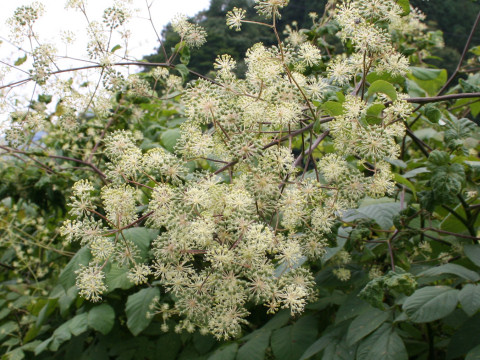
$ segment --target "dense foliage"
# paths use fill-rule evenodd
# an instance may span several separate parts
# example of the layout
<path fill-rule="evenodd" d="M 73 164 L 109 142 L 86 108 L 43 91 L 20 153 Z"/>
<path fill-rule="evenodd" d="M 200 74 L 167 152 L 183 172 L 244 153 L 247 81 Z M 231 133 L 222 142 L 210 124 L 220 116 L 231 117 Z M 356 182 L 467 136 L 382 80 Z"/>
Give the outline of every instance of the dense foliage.
<path fill-rule="evenodd" d="M 441 34 L 423 25 L 424 15 L 405 0 L 329 1 L 323 10 L 303 16 L 301 29 L 290 23 L 279 25 L 278 18 L 302 2 L 282 0 L 257 0 L 246 10 L 248 3 L 212 1 L 211 14 L 223 13 L 227 20 L 208 15 L 217 30 L 213 34 L 179 15 L 170 25 L 178 38 L 160 39 L 160 55 L 153 63 L 130 59 L 126 38 L 129 13 L 127 1 L 117 1 L 105 10 L 101 21 L 90 21 L 83 0 L 69 0 L 66 6 L 88 20 L 87 66 L 62 70 L 60 54 L 50 45 L 36 42 L 35 21 L 44 9 L 40 3 L 18 8 L 10 21 L 12 38 L 23 52 L 9 62 L 13 71 L 27 69 L 28 78 L 2 85 L 4 110 L 10 113 L 0 147 L 0 268 L 0 351 L 5 359 L 269 359 L 476 359 L 480 353 L 480 271 L 479 216 L 480 134 L 474 120 L 480 112 L 480 76 L 477 72 L 480 50 L 473 42 L 478 16 L 453 74 L 423 62 L 443 45 Z M 209 78 L 190 68 L 193 63 L 208 72 L 207 57 L 196 61 L 195 53 L 208 41 L 218 42 L 241 35 L 238 45 L 218 53 Z M 34 96 L 23 102 L 15 88 L 35 82 Z M 133 65 L 147 67 L 152 71 L 132 75 L 122 69 Z M 258 34 L 264 34 L 265 43 L 252 43 Z"/>

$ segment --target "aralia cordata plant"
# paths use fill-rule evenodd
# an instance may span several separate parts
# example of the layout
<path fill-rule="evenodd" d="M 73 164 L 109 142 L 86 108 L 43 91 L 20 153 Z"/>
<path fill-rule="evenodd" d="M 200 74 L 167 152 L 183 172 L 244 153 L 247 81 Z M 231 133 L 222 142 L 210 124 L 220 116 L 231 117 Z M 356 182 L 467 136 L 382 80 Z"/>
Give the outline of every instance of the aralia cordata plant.
<path fill-rule="evenodd" d="M 308 71 L 323 62 L 321 50 L 298 35 L 295 41 L 281 42 L 275 23 L 287 1 L 258 0 L 257 11 L 272 23 L 256 23 L 274 31 L 279 43 L 271 48 L 257 43 L 246 54 L 247 71 L 243 80 L 234 75 L 235 60 L 227 55 L 218 56 L 214 66 L 217 71 L 215 80 L 202 77 L 182 89 L 182 78 L 168 73 L 176 54 L 152 71 L 153 80 L 164 85 L 164 97 L 181 90 L 186 117 L 174 153 L 159 147 L 144 152 L 138 145 L 141 134 L 127 130 L 118 130 L 92 138 L 86 149 L 92 152 L 81 162 L 100 175 L 105 185 L 100 189 L 87 180 L 75 184 L 70 204 L 70 217 L 60 231 L 68 241 L 78 241 L 89 249 L 93 258 L 89 265 L 77 269 L 77 285 L 82 296 L 91 301 L 98 301 L 107 290 L 103 270 L 110 264 L 129 269 L 128 279 L 137 286 L 155 278 L 169 296 L 152 305 L 151 314 L 162 314 L 162 318 L 179 317 L 175 330 L 199 331 L 224 339 L 237 336 L 246 322 L 251 304 L 264 304 L 271 314 L 285 307 L 293 314 L 301 313 L 307 303 L 317 296 L 313 276 L 304 263 L 318 259 L 324 254 L 332 228 L 345 210 L 356 207 L 365 196 L 380 197 L 393 192 L 394 184 L 389 162 L 398 156 L 400 150 L 394 138 L 404 135 L 403 121 L 413 110 L 402 94 L 389 95 L 391 102 L 383 111 L 380 123 L 368 123 L 367 108 L 389 102 L 382 94 L 366 97 L 366 76 L 370 71 L 404 76 L 408 67 L 408 60 L 394 49 L 391 36 L 401 31 L 403 11 L 395 1 L 346 1 L 331 14 L 341 28 L 340 39 L 353 45 L 353 54 L 332 59 L 321 79 Z M 120 107 L 112 95 L 119 92 L 141 97 L 158 96 L 146 80 L 137 75 L 126 77 L 113 68 L 135 62 L 116 62 L 107 45 L 109 34 L 125 23 L 124 9 L 120 6 L 106 10 L 103 23 L 90 24 L 88 52 L 91 60 L 99 61 L 103 88 L 85 96 L 75 91 L 71 82 L 57 82 L 63 98 L 58 124 L 64 132 L 77 128 L 78 109 L 92 109 L 100 122 L 109 116 L 111 108 Z M 55 74 L 52 47 L 40 46 L 33 51 L 35 61 L 31 79 L 43 87 Z M 124 231 L 143 222 L 160 233 L 152 244 L 152 261 L 143 258 L 137 245 L 124 235 Z M 205 31 L 180 16 L 174 21 L 174 28 L 186 46 L 200 46 L 205 40 Z M 29 129 L 39 129 L 37 113 L 29 111 L 6 133 L 12 144 L 20 143 Z M 334 117 L 324 115 L 314 102 L 322 100 L 329 91 L 336 91 L 344 97 L 341 112 Z M 239 30 L 246 13 L 240 9 L 234 9 L 227 17 L 227 25 Z M 336 151 L 330 155 L 314 152 L 327 137 L 331 137 Z M 187 164 L 195 160 L 208 160 L 211 171 L 191 171 Z M 92 163 L 92 156 L 102 145 L 107 161 L 100 169 Z M 350 270 L 341 267 L 333 273 L 342 281 L 350 279 Z M 301 154 L 294 155 L 292 142 L 302 136 Z M 69 6 L 86 13 L 82 0 L 69 2 Z M 336 256 L 339 265 L 348 263 L 348 256 Z M 417 19 L 413 11 L 409 24 Z"/>
<path fill-rule="evenodd" d="M 187 119 L 182 125 L 175 155 L 158 148 L 142 153 L 129 132 L 117 131 L 105 137 L 105 153 L 108 158 L 107 184 L 97 194 L 102 200 L 98 205 L 105 214 L 101 227 L 97 226 L 98 215 L 75 211 L 82 194 L 76 191 L 72 198 L 72 214 L 77 216 L 62 229 L 64 235 L 81 239 L 86 246 L 95 248 L 91 265 L 79 270 L 77 285 L 85 298 L 95 301 L 105 289 L 99 274 L 107 262 L 118 262 L 130 268 L 128 277 L 136 284 L 146 283 L 151 276 L 157 280 L 174 301 L 169 307 L 160 299 L 151 308 L 152 315 L 161 314 L 164 319 L 179 315 L 176 331 L 199 329 L 203 333 L 211 333 L 221 340 L 237 336 L 249 313 L 248 304 L 264 304 L 272 314 L 282 308 L 289 308 L 292 315 L 301 313 L 307 303 L 316 297 L 313 275 L 302 263 L 316 260 L 324 254 L 328 235 L 339 216 L 366 196 L 381 197 L 393 191 L 394 183 L 388 160 L 396 158 L 400 152 L 394 138 L 403 135 L 404 129 L 401 122 L 411 111 L 410 105 L 400 96 L 386 109 L 381 124 L 366 123 L 366 109 L 370 104 L 364 99 L 365 73 L 374 70 L 404 75 L 409 62 L 392 47 L 388 24 L 398 23 L 403 10 L 393 1 L 387 1 L 372 14 L 366 1 L 346 2 L 334 14 L 342 30 L 342 40 L 353 42 L 356 52 L 349 57 L 333 60 L 320 87 L 314 88 L 318 78 L 302 74 L 322 60 L 321 51 L 308 41 L 295 46 L 280 42 L 271 48 L 257 43 L 247 52 L 245 80 L 234 75 L 235 61 L 227 55 L 219 56 L 215 62 L 216 80 L 200 79 L 188 84 L 182 99 Z M 290 139 L 307 125 L 323 118 L 311 101 L 331 88 L 346 92 L 343 113 L 325 126 L 316 139 L 312 132 L 304 145 L 302 155 L 295 160 Z M 152 244 L 153 261 L 147 264 L 140 262 L 135 244 L 122 237 L 122 230 L 138 221 L 136 206 L 144 204 L 138 199 L 141 186 L 149 190 L 146 226 L 161 231 Z M 328 136 L 332 136 L 337 153 L 323 158 L 316 164 L 317 178 L 307 177 L 300 169 L 303 158 L 314 164 L 313 150 Z M 274 22 L 264 24 L 276 31 L 276 19 L 286 2 L 257 1 L 258 12 Z M 218 170 L 210 172 L 188 172 L 185 162 L 207 158 Z M 183 17 L 175 21 L 174 28 L 183 38 L 200 29 L 188 29 Z M 227 24 L 239 28 L 244 13 L 237 9 L 228 15 Z M 338 269 L 335 274 L 344 281 L 350 277 L 348 269 Z M 98 229 L 95 235 L 85 242 L 84 229 Z M 359 76 L 361 81 L 352 92 L 350 83 Z M 347 156 L 357 156 L 356 164 L 346 160 Z M 97 240 L 106 236 L 115 237 L 111 242 Z M 318 182 L 318 176 L 328 179 L 326 183 Z M 283 138 L 290 140 L 288 146 L 281 143 Z M 382 103 L 386 100 L 379 96 L 375 102 Z M 377 26 L 380 20 L 387 26 Z"/>

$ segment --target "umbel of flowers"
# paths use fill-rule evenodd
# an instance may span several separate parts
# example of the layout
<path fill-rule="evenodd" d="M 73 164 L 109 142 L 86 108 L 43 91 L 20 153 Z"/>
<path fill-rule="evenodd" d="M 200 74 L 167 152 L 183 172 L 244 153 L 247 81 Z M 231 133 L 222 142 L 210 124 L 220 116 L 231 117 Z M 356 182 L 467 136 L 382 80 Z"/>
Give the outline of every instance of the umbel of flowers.
<path fill-rule="evenodd" d="M 365 94 L 367 72 L 405 74 L 409 62 L 392 45 L 390 34 L 399 31 L 399 24 L 415 21 L 419 15 L 413 11 L 405 21 L 402 8 L 393 0 L 344 1 L 332 14 L 341 28 L 341 39 L 352 43 L 355 50 L 351 56 L 332 59 L 324 77 L 304 74 L 323 60 L 320 50 L 312 43 L 295 41 L 271 47 L 256 43 L 246 54 L 247 72 L 241 80 L 234 73 L 236 61 L 227 55 L 219 56 L 215 62 L 216 80 L 197 80 L 188 86 L 183 97 L 187 119 L 182 125 L 174 154 L 159 147 L 145 152 L 137 146 L 134 134 L 127 131 L 116 131 L 105 138 L 105 154 L 109 160 L 106 185 L 99 191 L 87 181 L 78 182 L 74 187 L 71 205 L 72 220 L 65 222 L 62 233 L 67 239 L 79 241 L 90 249 L 93 259 L 90 264 L 78 270 L 77 285 L 82 296 L 91 301 L 99 301 L 106 290 L 103 269 L 110 262 L 129 269 L 128 278 L 137 285 L 154 278 L 170 296 L 152 305 L 152 314 L 162 314 L 164 319 L 174 316 L 180 318 L 175 330 L 199 330 L 224 339 L 238 335 L 249 314 L 247 304 L 264 304 L 271 313 L 287 307 L 293 315 L 302 312 L 306 304 L 316 296 L 313 275 L 302 264 L 319 258 L 324 254 L 328 235 L 343 210 L 355 207 L 365 196 L 380 197 L 392 191 L 394 186 L 388 160 L 396 158 L 400 152 L 394 138 L 403 134 L 402 119 L 409 115 L 410 107 L 400 94 L 382 111 L 381 122 L 372 124 L 367 121 L 367 108 L 387 102 L 383 95 Z M 122 234 L 124 230 L 145 221 L 147 227 L 158 230 L 159 234 L 152 244 L 152 261 L 139 257 L 140 250 Z M 313 102 L 321 102 L 328 91 L 342 92 L 344 98 L 341 114 L 334 118 L 326 116 Z M 287 0 L 256 0 L 258 12 L 273 22 L 263 24 L 276 31 L 275 21 Z M 181 36 L 199 46 L 204 40 L 204 31 L 180 17 L 173 26 Z M 336 152 L 324 157 L 314 151 L 327 136 L 332 137 Z M 235 9 L 228 14 L 227 24 L 239 30 L 244 20 L 244 10 Z M 186 166 L 190 160 L 206 159 L 214 170 L 193 172 Z M 295 157 L 292 148 L 292 138 L 305 135 L 302 152 Z M 346 269 L 338 269 L 337 276 L 347 280 L 351 273 Z M 314 123 L 321 123 L 320 131 L 312 131 Z M 169 75 L 158 71 L 158 79 Z M 309 165 L 317 170 L 307 173 Z M 142 214 L 137 208 L 146 204 Z"/>

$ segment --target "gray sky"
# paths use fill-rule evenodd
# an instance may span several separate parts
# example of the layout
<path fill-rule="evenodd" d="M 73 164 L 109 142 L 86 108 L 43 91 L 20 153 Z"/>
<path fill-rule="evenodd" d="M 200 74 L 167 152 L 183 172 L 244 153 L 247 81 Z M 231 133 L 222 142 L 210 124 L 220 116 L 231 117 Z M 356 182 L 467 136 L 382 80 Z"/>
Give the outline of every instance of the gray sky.
<path fill-rule="evenodd" d="M 130 8 L 136 10 L 127 27 L 131 32 L 131 37 L 129 41 L 129 56 L 140 59 L 145 55 L 153 54 L 159 45 L 155 32 L 148 18 L 147 3 L 152 4 L 150 8 L 154 25 L 159 33 L 172 18 L 179 13 L 191 16 L 204 9 L 208 8 L 210 0 L 131 0 Z M 34 28 L 38 36 L 39 43 L 52 43 L 57 47 L 59 55 L 83 59 L 88 59 L 85 49 L 88 39 L 85 29 L 87 25 L 85 17 L 78 11 L 63 9 L 67 0 L 39 0 L 45 7 L 45 15 L 37 21 Z M 0 71 L 4 73 L 5 63 L 12 64 L 26 53 L 19 50 L 9 42 L 10 29 L 6 24 L 6 20 L 11 17 L 17 7 L 31 4 L 34 0 L 1 0 L 0 21 L 0 62 Z M 114 0 L 86 0 L 89 21 L 102 20 L 103 10 L 113 4 Z M 24 86 L 14 88 L 8 95 L 19 95 L 27 101 L 32 95 L 34 88 L 33 81 Z M 22 72 L 12 68 L 0 82 L 5 85 L 28 77 L 28 73 Z M 89 65 L 84 62 L 67 59 L 60 59 L 56 61 L 60 69 Z M 68 30 L 74 33 L 76 40 L 74 44 L 67 47 L 61 40 L 60 34 L 62 30 Z M 0 135 L 2 126 L 8 117 L 8 109 L 0 109 Z M 31 68 L 31 55 L 21 67 L 25 72 Z M 31 51 L 31 45 L 27 41 L 20 46 L 27 51 Z M 111 46 L 122 43 L 119 37 L 112 39 Z M 115 53 L 115 55 L 123 55 L 123 48 Z M 135 71 L 134 67 L 129 71 Z"/>
<path fill-rule="evenodd" d="M 60 30 L 70 30 L 74 32 L 80 45 L 86 40 L 85 31 L 86 22 L 82 14 L 72 10 L 67 11 L 63 8 L 67 0 L 41 0 L 40 2 L 45 5 L 46 10 L 45 15 L 36 23 L 36 28 L 40 36 L 40 40 L 58 43 Z M 148 15 L 145 0 L 132 0 L 131 8 L 139 10 L 131 20 L 129 27 L 132 33 L 131 45 L 132 55 L 140 58 L 144 55 L 152 53 L 158 45 L 155 34 L 149 21 L 145 19 Z M 151 4 L 151 11 L 154 24 L 159 32 L 176 14 L 180 13 L 190 16 L 208 7 L 210 0 L 147 0 Z M 9 29 L 5 23 L 8 18 L 12 16 L 16 8 L 22 5 L 31 4 L 33 0 L 2 0 L 0 15 L 0 33 L 3 38 L 8 37 Z M 87 0 L 87 13 L 90 20 L 101 19 L 104 9 L 112 4 L 114 0 Z M 3 60 L 12 49 L 5 43 L 0 46 L 0 56 Z"/>

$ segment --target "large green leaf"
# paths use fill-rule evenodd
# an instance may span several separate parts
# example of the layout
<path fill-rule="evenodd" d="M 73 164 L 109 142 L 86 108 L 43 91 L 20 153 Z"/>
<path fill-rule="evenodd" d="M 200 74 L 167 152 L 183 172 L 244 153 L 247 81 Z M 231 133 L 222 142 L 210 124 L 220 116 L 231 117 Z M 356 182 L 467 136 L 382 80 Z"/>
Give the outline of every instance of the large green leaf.
<path fill-rule="evenodd" d="M 170 129 L 165 131 L 164 131 L 161 136 L 161 141 L 163 145 L 168 151 L 173 152 L 174 152 L 174 148 L 178 139 L 180 138 L 180 130 L 178 129 Z"/>
<path fill-rule="evenodd" d="M 400 202 L 390 202 L 388 203 L 380 203 L 372 205 L 364 206 L 354 210 L 347 211 L 344 217 L 344 221 L 350 221 L 354 220 L 358 218 L 368 218 L 372 219 L 383 229 L 390 229 L 393 225 L 393 220 L 394 216 L 400 212 Z"/>
<path fill-rule="evenodd" d="M 418 323 L 429 322 L 443 318 L 452 312 L 455 308 L 458 302 L 457 296 L 459 291 L 447 286 L 428 286 L 415 291 L 411 296 L 407 298 L 403 305 L 403 309 L 411 320 Z"/>
<path fill-rule="evenodd" d="M 83 313 L 73 317 L 69 323 L 69 329 L 72 335 L 77 336 L 81 334 L 86 331 L 87 331 L 88 328 L 87 323 L 87 313 Z"/>
<path fill-rule="evenodd" d="M 338 116 L 344 113 L 343 105 L 339 102 L 333 101 L 328 101 L 323 104 L 322 105 L 322 109 L 323 109 L 331 116 Z"/>
<path fill-rule="evenodd" d="M 55 351 L 57 351 L 61 344 L 71 339 L 72 334 L 70 330 L 70 322 L 73 320 L 71 319 L 61 325 L 53 331 L 52 340 L 49 346 L 50 350 Z"/>
<path fill-rule="evenodd" d="M 450 263 L 430 268 L 418 274 L 418 276 L 423 276 L 427 277 L 432 276 L 436 276 L 444 274 L 452 274 L 467 280 L 475 282 L 479 281 L 480 277 L 478 273 L 474 271 L 468 269 L 458 264 Z"/>
<path fill-rule="evenodd" d="M 353 320 L 348 329 L 346 340 L 347 340 L 347 344 L 351 346 L 368 335 L 375 330 L 389 318 L 389 312 L 380 310 L 376 308 L 371 309 L 361 314 Z"/>
<path fill-rule="evenodd" d="M 410 12 L 410 5 L 409 0 L 396 0 L 396 1 L 400 7 L 401 7 L 403 11 L 402 15 L 408 15 Z"/>
<path fill-rule="evenodd" d="M 466 355 L 465 360 L 480 360 L 480 345 L 477 346 L 468 352 L 467 357 Z"/>
<path fill-rule="evenodd" d="M 113 309 L 110 305 L 106 304 L 102 304 L 94 307 L 89 311 L 87 321 L 88 319 L 88 326 L 101 333 L 105 335 L 109 333 L 114 325 L 115 317 L 115 313 Z"/>
<path fill-rule="evenodd" d="M 464 245 L 464 252 L 467 257 L 476 265 L 480 267 L 480 245 L 476 244 L 466 244 L 468 245 Z"/>
<path fill-rule="evenodd" d="M 368 90 L 368 95 L 370 96 L 375 93 L 381 93 L 385 94 L 392 100 L 396 100 L 397 98 L 397 93 L 395 87 L 390 83 L 386 81 L 382 80 L 377 80 L 371 84 Z"/>
<path fill-rule="evenodd" d="M 345 321 L 324 331 L 323 335 L 307 348 L 299 360 L 305 360 L 322 351 L 327 348 L 330 344 L 335 343 L 340 343 L 345 333 L 350 322 L 349 321 Z"/>
<path fill-rule="evenodd" d="M 460 192 L 465 181 L 465 172 L 463 166 L 457 163 L 450 164 L 450 158 L 447 152 L 437 150 L 433 150 L 429 156 L 427 166 L 432 173 L 430 180 L 430 184 L 434 192 L 435 200 L 441 203 L 451 203 L 456 201 L 456 197 Z"/>
<path fill-rule="evenodd" d="M 472 121 L 466 118 L 462 118 L 458 119 L 453 116 L 449 116 L 451 117 L 445 119 L 445 125 L 446 129 L 444 135 L 445 141 L 449 147 L 454 148 L 457 143 L 455 142 L 467 137 L 479 127 Z"/>
<path fill-rule="evenodd" d="M 356 347 L 352 347 L 347 345 L 346 341 L 331 341 L 325 349 L 323 355 L 322 360 L 350 360 L 355 358 Z"/>
<path fill-rule="evenodd" d="M 134 284 L 129 280 L 128 275 L 128 268 L 119 268 L 116 264 L 112 264 L 106 272 L 105 277 L 105 282 L 109 293 L 110 292 L 118 288 L 123 289 L 127 289 L 131 288 Z"/>
<path fill-rule="evenodd" d="M 92 257 L 90 252 L 88 248 L 85 247 L 80 249 L 64 268 L 60 274 L 59 279 L 59 283 L 63 286 L 66 291 L 76 284 L 76 276 L 75 271 L 79 269 L 81 264 L 87 266 Z"/>
<path fill-rule="evenodd" d="M 169 332 L 165 334 L 158 337 L 155 345 L 157 354 L 161 354 L 161 360 L 173 360 L 177 359 L 177 355 L 181 348 L 182 344 L 181 335 L 177 334 L 173 332 Z"/>
<path fill-rule="evenodd" d="M 457 331 L 451 336 L 448 347 L 447 352 L 447 359 L 454 359 L 463 358 L 467 353 L 480 344 L 480 313 L 466 320 Z"/>
<path fill-rule="evenodd" d="M 339 308 L 336 313 L 335 323 L 338 324 L 352 318 L 357 316 L 365 312 L 369 311 L 374 308 L 368 303 L 359 297 L 357 292 L 349 294 L 349 295 L 345 301 Z"/>
<path fill-rule="evenodd" d="M 7 336 L 13 332 L 18 331 L 18 325 L 16 322 L 12 321 L 8 321 L 0 325 L 0 340 Z"/>
<path fill-rule="evenodd" d="M 425 107 L 424 111 L 425 115 L 428 119 L 430 121 L 435 124 L 438 123 L 441 118 L 442 114 L 441 112 L 435 105 L 431 104 L 427 104 Z"/>
<path fill-rule="evenodd" d="M 473 316 L 480 308 L 480 285 L 466 284 L 463 288 L 458 294 L 458 298 L 463 309 L 469 316 Z"/>
<path fill-rule="evenodd" d="M 152 287 L 143 289 L 136 293 L 128 297 L 125 310 L 127 317 L 127 326 L 132 333 L 132 334 L 136 336 L 148 326 L 151 322 L 152 318 L 148 316 L 149 310 L 154 298 L 159 297 L 160 293 L 159 289 L 156 287 Z"/>
<path fill-rule="evenodd" d="M 271 348 L 277 360 L 297 360 L 302 354 L 315 340 L 317 333 L 317 321 L 314 317 L 308 316 L 303 316 L 292 325 L 287 326 L 274 331 L 271 338 Z"/>
<path fill-rule="evenodd" d="M 264 355 L 269 343 L 271 331 L 267 330 L 256 332 L 255 336 L 251 338 L 244 344 L 239 348 L 236 360 L 264 360 Z"/>
<path fill-rule="evenodd" d="M 128 240 L 133 242 L 137 247 L 140 252 L 139 256 L 143 259 L 146 259 L 148 255 L 151 241 L 155 239 L 158 234 L 157 230 L 150 229 L 142 227 L 137 227 L 133 228 L 130 228 L 122 231 L 124 237 Z"/>
<path fill-rule="evenodd" d="M 408 360 L 408 355 L 404 343 L 391 324 L 385 323 L 372 334 L 361 342 L 357 350 L 357 360 Z"/>
<path fill-rule="evenodd" d="M 245 341 L 255 337 L 257 333 L 275 330 L 280 328 L 287 324 L 290 318 L 290 311 L 286 309 L 280 311 L 276 314 L 263 326 L 261 328 L 254 331 L 240 339 L 241 341 Z"/>
<path fill-rule="evenodd" d="M 447 74 L 446 70 L 442 69 L 434 69 L 415 67 L 411 67 L 411 74 L 407 75 L 411 79 L 420 87 L 424 90 L 430 95 L 435 95 L 438 90 L 443 86 L 447 79 Z"/>
<path fill-rule="evenodd" d="M 208 356 L 208 360 L 235 360 L 235 357 L 237 353 L 238 348 L 238 344 L 236 343 L 231 343 L 217 350 L 209 357 Z"/>

